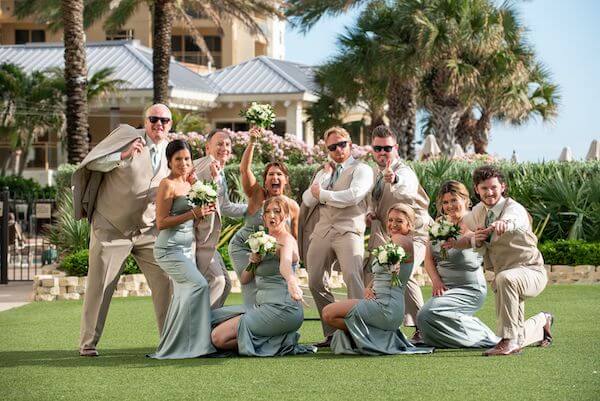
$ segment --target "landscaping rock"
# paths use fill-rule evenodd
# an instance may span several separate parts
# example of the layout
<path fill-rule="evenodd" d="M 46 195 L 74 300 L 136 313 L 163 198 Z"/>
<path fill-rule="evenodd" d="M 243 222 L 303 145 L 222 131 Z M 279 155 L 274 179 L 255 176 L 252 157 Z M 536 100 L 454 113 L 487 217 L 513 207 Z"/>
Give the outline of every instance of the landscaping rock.
<path fill-rule="evenodd" d="M 80 294 L 76 293 L 64 293 L 66 294 L 61 294 L 57 296 L 57 300 L 78 300 L 81 298 Z"/>

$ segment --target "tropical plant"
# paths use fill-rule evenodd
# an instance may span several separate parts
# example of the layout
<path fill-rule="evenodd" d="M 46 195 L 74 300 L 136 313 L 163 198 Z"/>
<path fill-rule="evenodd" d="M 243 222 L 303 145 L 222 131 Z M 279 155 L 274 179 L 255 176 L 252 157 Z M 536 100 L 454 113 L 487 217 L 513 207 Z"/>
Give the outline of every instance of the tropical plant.
<path fill-rule="evenodd" d="M 64 123 L 62 108 L 61 97 L 51 80 L 44 74 L 40 72 L 27 73 L 18 66 L 13 64 L 5 63 L 0 66 L 0 93 L 4 94 L 1 100 L 2 108 L 0 115 L 0 135 L 10 142 L 12 152 L 11 157 L 15 175 L 21 175 L 31 146 L 38 137 L 60 132 Z M 3 173 L 6 169 L 7 165 L 3 165 Z"/>
<path fill-rule="evenodd" d="M 89 222 L 85 219 L 76 220 L 74 216 L 73 198 L 70 192 L 63 193 L 57 201 L 57 221 L 53 224 L 47 226 L 48 238 L 51 244 L 56 245 L 59 253 L 63 255 L 67 254 L 71 254 L 88 248 L 90 232 L 90 227 Z"/>
<path fill-rule="evenodd" d="M 172 115 L 175 132 L 206 132 L 209 125 L 207 120 L 201 115 L 197 113 L 182 113 L 175 109 L 176 110 L 172 110 Z"/>
<path fill-rule="evenodd" d="M 94 71 L 87 79 L 86 92 L 86 96 L 89 103 L 90 103 L 104 95 L 117 92 L 128 81 L 119 79 L 115 79 L 111 77 L 115 70 L 113 67 L 106 67 Z M 54 86 L 66 97 L 66 86 L 64 69 L 60 67 L 53 67 L 46 70 L 45 72 L 52 81 Z"/>

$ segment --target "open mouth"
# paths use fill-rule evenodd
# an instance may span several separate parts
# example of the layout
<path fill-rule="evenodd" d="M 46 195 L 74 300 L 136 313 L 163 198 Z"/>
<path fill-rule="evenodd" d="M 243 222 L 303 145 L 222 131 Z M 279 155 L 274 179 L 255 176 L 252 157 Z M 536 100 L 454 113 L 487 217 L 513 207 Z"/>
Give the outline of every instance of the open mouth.
<path fill-rule="evenodd" d="M 281 188 L 281 184 L 279 183 L 272 182 L 270 186 L 273 191 L 279 191 Z"/>

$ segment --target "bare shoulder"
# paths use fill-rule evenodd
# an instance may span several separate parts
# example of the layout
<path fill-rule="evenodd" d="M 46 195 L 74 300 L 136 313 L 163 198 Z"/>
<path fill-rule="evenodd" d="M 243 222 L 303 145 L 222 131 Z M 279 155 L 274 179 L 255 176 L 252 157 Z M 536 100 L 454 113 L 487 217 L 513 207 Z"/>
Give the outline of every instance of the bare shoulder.
<path fill-rule="evenodd" d="M 293 214 L 298 214 L 300 208 L 297 202 L 294 200 L 286 196 L 287 201 L 290 212 L 295 213 Z"/>
<path fill-rule="evenodd" d="M 176 186 L 174 181 L 167 177 L 164 177 L 160 182 L 159 187 L 159 191 L 161 191 L 164 193 L 170 194 L 174 192 L 175 190 L 175 186 Z"/>

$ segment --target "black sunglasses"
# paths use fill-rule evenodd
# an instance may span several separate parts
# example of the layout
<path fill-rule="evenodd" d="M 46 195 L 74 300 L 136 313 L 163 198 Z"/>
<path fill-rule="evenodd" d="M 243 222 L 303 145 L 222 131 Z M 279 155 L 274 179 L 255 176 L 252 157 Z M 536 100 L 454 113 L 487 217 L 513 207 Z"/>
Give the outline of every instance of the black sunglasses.
<path fill-rule="evenodd" d="M 164 125 L 168 124 L 171 120 L 170 118 L 153 116 L 149 116 L 148 119 L 153 125 L 159 121 Z"/>
<path fill-rule="evenodd" d="M 392 151 L 394 147 L 389 145 L 385 146 L 373 146 L 373 150 L 376 152 L 381 152 L 382 150 L 388 153 Z"/>
<path fill-rule="evenodd" d="M 346 146 L 347 145 L 348 141 L 343 141 L 327 146 L 327 149 L 332 152 L 336 150 L 336 148 L 344 149 Z"/>

